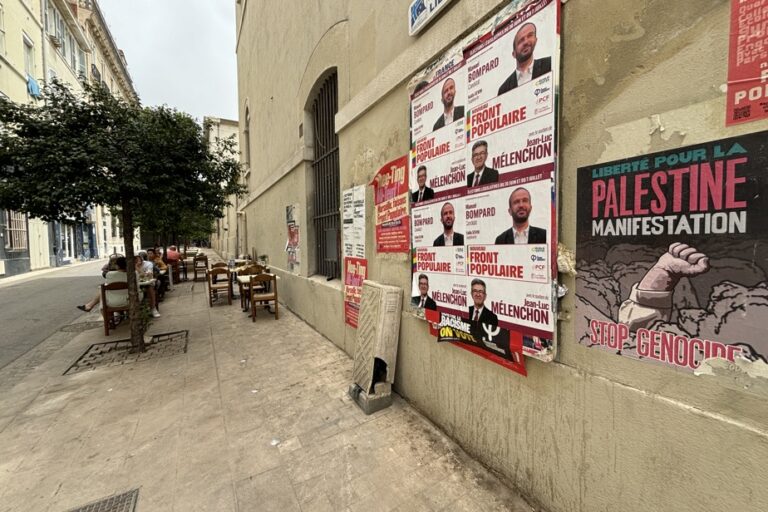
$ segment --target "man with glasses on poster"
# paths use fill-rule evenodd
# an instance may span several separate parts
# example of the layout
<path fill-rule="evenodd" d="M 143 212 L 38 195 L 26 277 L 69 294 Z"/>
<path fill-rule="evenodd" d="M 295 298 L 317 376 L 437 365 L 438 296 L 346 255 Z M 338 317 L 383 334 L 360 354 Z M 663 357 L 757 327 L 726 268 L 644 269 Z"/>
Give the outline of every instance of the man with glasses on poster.
<path fill-rule="evenodd" d="M 436 302 L 428 295 L 429 287 L 429 279 L 427 275 L 422 273 L 418 277 L 418 286 L 420 295 L 412 297 L 411 305 L 422 309 L 437 310 Z"/>
<path fill-rule="evenodd" d="M 488 154 L 488 143 L 484 140 L 479 140 L 472 145 L 472 163 L 475 170 L 467 176 L 467 188 L 498 182 L 499 178 L 499 172 L 495 169 L 490 168 L 485 166 Z"/>
<path fill-rule="evenodd" d="M 494 326 L 498 326 L 498 316 L 486 307 L 484 303 L 486 299 L 486 285 L 484 281 L 478 278 L 471 280 L 471 294 L 473 305 L 469 307 L 469 318 L 471 327 L 473 332 L 478 331 L 482 331 L 481 326 L 482 324 Z"/>
<path fill-rule="evenodd" d="M 411 198 L 412 203 L 417 203 L 423 201 L 434 199 L 434 190 L 426 186 L 427 176 L 427 169 L 425 165 L 420 165 L 417 170 L 417 182 L 419 187 L 417 191 L 413 192 Z"/>

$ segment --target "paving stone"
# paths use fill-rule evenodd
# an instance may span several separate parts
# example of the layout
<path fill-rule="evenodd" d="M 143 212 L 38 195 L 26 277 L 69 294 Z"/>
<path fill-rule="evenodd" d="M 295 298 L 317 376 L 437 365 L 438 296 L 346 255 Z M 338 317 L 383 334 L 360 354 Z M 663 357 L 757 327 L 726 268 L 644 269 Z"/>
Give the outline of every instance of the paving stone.
<path fill-rule="evenodd" d="M 237 481 L 235 487 L 238 505 L 243 510 L 257 510 L 265 512 L 302 512 L 293 488 L 284 469 L 278 468 Z"/>
<path fill-rule="evenodd" d="M 439 510 L 533 510 L 516 494 L 478 464 L 397 396 L 392 406 L 367 417 L 345 394 L 351 378 L 352 360 L 284 307 L 279 321 L 261 315 L 255 326 L 237 305 L 209 308 L 204 285 L 178 284 L 161 307 L 163 316 L 152 323 L 152 333 L 189 329 L 186 352 L 166 357 L 138 357 L 131 362 L 65 376 L 61 374 L 91 346 L 106 341 L 100 329 L 60 332 L 0 371 L 0 511 L 45 510 L 57 512 L 129 489 L 140 488 L 139 510 L 365 511 L 432 512 Z M 108 341 L 128 337 L 123 326 Z"/>

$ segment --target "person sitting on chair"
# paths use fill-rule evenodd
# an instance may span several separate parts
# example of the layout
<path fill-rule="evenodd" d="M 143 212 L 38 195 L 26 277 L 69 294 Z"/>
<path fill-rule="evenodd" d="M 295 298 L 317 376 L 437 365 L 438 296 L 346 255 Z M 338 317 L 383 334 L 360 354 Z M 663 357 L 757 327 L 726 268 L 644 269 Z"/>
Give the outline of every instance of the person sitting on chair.
<path fill-rule="evenodd" d="M 114 260 L 116 270 L 108 270 L 105 275 L 105 284 L 109 284 L 117 282 L 127 282 L 127 262 L 125 257 L 119 257 Z M 106 290 L 106 298 L 110 306 L 119 307 L 128 305 L 128 297 L 127 290 Z M 79 309 L 86 312 L 90 312 L 95 306 L 100 304 L 101 295 L 99 290 L 93 299 L 85 304 L 76 306 Z"/>
<path fill-rule="evenodd" d="M 156 287 L 159 300 L 163 301 L 164 294 L 168 286 L 169 281 L 167 271 L 168 271 L 168 267 L 161 257 L 156 249 L 147 249 L 147 260 L 152 262 L 157 272 L 155 274 L 158 280 Z"/>

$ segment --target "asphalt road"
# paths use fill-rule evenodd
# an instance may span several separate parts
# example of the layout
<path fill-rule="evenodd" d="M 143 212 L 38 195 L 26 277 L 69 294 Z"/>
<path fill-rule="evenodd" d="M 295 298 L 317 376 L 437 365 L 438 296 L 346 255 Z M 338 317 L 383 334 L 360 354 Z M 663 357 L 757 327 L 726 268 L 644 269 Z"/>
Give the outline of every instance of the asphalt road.
<path fill-rule="evenodd" d="M 37 275 L 33 273 L 28 277 L 5 283 L 0 278 L 0 368 L 4 367 L 36 346 L 62 327 L 71 323 L 83 314 L 76 306 L 86 302 L 95 296 L 99 286 L 103 281 L 100 271 L 104 261 L 96 261 L 59 269 Z"/>

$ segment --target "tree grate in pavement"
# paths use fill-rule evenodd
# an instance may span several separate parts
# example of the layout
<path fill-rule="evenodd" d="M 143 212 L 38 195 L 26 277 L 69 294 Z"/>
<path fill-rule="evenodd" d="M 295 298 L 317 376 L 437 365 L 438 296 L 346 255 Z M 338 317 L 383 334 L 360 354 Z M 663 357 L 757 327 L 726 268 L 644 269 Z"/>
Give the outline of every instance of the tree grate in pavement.
<path fill-rule="evenodd" d="M 61 327 L 60 331 L 64 332 L 79 333 L 88 330 L 101 327 L 103 326 L 103 322 L 78 322 Z"/>
<path fill-rule="evenodd" d="M 130 339 L 112 341 L 93 344 L 79 357 L 77 361 L 66 370 L 63 375 L 69 375 L 104 367 L 111 367 L 134 363 L 152 359 L 167 357 L 186 353 L 188 341 L 188 330 L 153 335 L 149 341 L 145 343 L 146 351 L 142 353 L 132 353 Z"/>
<path fill-rule="evenodd" d="M 138 499 L 139 489 L 133 489 L 133 490 L 117 495 L 110 496 L 94 502 L 70 510 L 67 512 L 134 512 Z"/>

